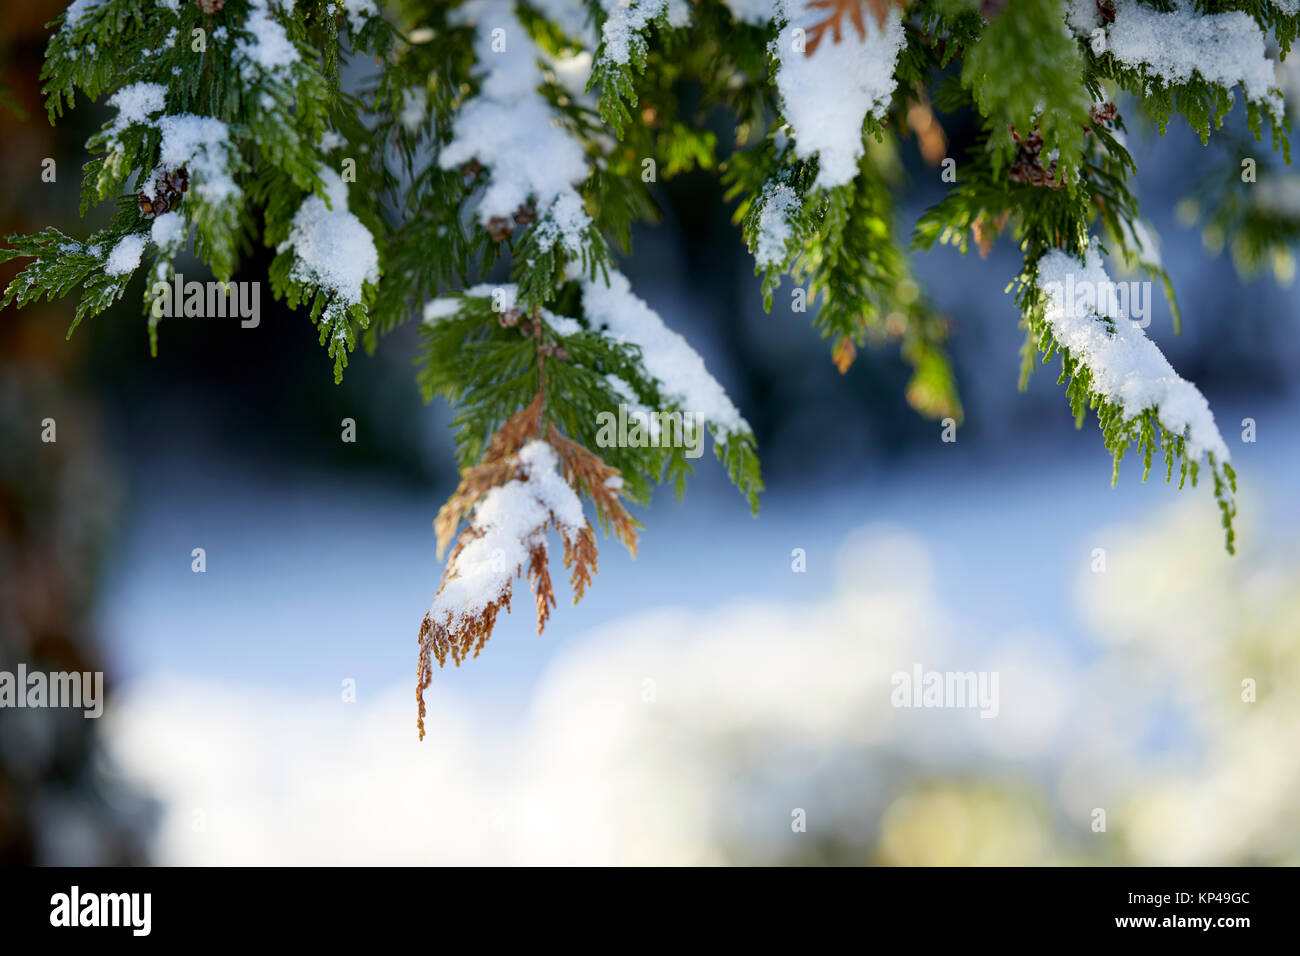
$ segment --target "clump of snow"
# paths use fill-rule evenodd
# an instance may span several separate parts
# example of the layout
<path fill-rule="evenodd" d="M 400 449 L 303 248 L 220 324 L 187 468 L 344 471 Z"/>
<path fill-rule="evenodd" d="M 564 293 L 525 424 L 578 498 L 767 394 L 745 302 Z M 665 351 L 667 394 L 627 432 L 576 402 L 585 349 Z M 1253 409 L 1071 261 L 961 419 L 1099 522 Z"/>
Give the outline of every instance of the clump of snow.
<path fill-rule="evenodd" d="M 314 284 L 334 292 L 343 305 L 349 306 L 361 303 L 364 283 L 379 281 L 378 255 L 372 235 L 348 208 L 346 186 L 337 172 L 323 166 L 318 172 L 324 184 L 328 202 L 314 194 L 306 197 L 293 218 L 289 237 L 277 247 L 278 253 L 292 248 L 295 254 L 291 277 L 304 284 Z"/>
<path fill-rule="evenodd" d="M 269 74 L 282 73 L 299 60 L 298 51 L 289 39 L 284 28 L 274 17 L 271 0 L 251 0 L 250 13 L 240 28 L 253 36 L 237 38 L 235 45 L 236 56 L 241 60 L 240 69 L 246 80 L 255 80 L 254 66 Z"/>
<path fill-rule="evenodd" d="M 115 137 L 131 125 L 148 123 L 151 117 L 165 109 L 166 88 L 158 83 L 135 83 L 120 89 L 109 98 L 108 105 L 118 108 L 118 114 L 107 132 L 108 136 Z"/>
<path fill-rule="evenodd" d="M 674 28 L 684 26 L 689 20 L 689 6 L 682 0 L 600 0 L 607 17 L 602 27 L 603 58 L 617 65 L 627 64 L 632 56 L 632 52 L 645 44 L 644 35 L 651 22 L 666 14 L 669 24 Z"/>
<path fill-rule="evenodd" d="M 175 211 L 170 211 L 157 216 L 154 220 L 151 227 L 150 235 L 155 244 L 162 249 L 167 249 L 177 244 L 184 239 L 186 232 L 186 224 L 183 216 Z"/>
<path fill-rule="evenodd" d="M 792 187 L 784 183 L 769 183 L 764 187 L 758 224 L 759 232 L 753 250 L 757 264 L 764 266 L 779 265 L 786 258 L 786 247 L 793 234 L 791 219 L 801 208 L 800 198 Z"/>
<path fill-rule="evenodd" d="M 532 199 L 536 205 L 539 235 L 544 249 L 557 240 L 574 255 L 581 251 L 583 236 L 591 221 L 574 186 L 587 178 L 589 170 L 583 147 L 556 122 L 558 118 L 538 89 L 543 80 L 539 63 L 543 57 L 506 0 L 491 0 L 468 11 L 476 16 L 475 46 L 479 69 L 486 71 L 479 94 L 464 106 L 453 122 L 453 138 L 438 156 L 439 167 L 450 170 L 475 159 L 489 171 L 488 182 L 478 206 L 478 217 L 484 225 L 494 218 L 507 219 Z"/>
<path fill-rule="evenodd" d="M 104 269 L 105 273 L 111 276 L 117 276 L 133 272 L 139 265 L 144 250 L 149 239 L 143 233 L 124 236 L 111 250 L 105 262 Z"/>
<path fill-rule="evenodd" d="M 892 7 L 882 29 L 873 15 L 864 16 L 865 38 L 851 27 L 843 31 L 840 44 L 825 37 L 811 56 L 796 41 L 795 29 L 806 30 L 825 18 L 826 12 L 792 0 L 790 20 L 773 42 L 780 65 L 776 80 L 782 103 L 782 112 L 793 131 L 795 152 L 800 159 L 819 158 L 819 171 L 815 186 L 826 188 L 844 185 L 854 180 L 864 149 L 862 127 L 867 114 L 878 118 L 884 116 L 896 85 L 894 68 L 906 38 L 899 13 Z"/>
<path fill-rule="evenodd" d="M 194 183 L 193 191 L 204 200 L 215 203 L 229 199 L 239 193 L 238 187 L 228 173 L 227 159 L 231 144 L 227 125 L 212 117 L 180 114 L 162 117 L 156 124 L 162 135 L 160 154 L 161 165 L 167 169 L 187 168 Z"/>
<path fill-rule="evenodd" d="M 122 88 L 107 101 L 120 111 L 104 133 L 111 141 L 132 125 L 152 125 L 161 132 L 160 165 L 139 187 L 152 193 L 163 170 L 186 167 L 191 177 L 194 193 L 207 202 L 217 203 L 238 195 L 240 190 L 228 172 L 228 159 L 232 146 L 226 124 L 212 117 L 183 114 L 166 115 L 153 118 L 165 108 L 165 88 L 159 84 L 139 83 Z"/>
<path fill-rule="evenodd" d="M 1185 84 L 1196 74 L 1206 81 L 1230 89 L 1240 84 L 1249 100 L 1265 105 L 1274 114 L 1281 117 L 1283 108 L 1272 61 L 1266 55 L 1265 36 L 1254 19 L 1240 10 L 1206 16 L 1185 0 L 1177 0 L 1174 10 L 1164 13 L 1135 0 L 1115 0 L 1115 21 L 1107 26 L 1104 49 L 1125 65 L 1139 69 L 1169 84 Z M 1074 29 L 1087 22 L 1085 12 L 1072 10 L 1068 19 Z"/>
<path fill-rule="evenodd" d="M 659 381 L 664 397 L 681 409 L 695 412 L 721 431 L 730 433 L 749 432 L 749 427 L 718 382 L 710 375 L 703 361 L 682 336 L 666 327 L 660 317 L 642 300 L 631 293 L 628 279 L 620 273 L 610 270 L 608 285 L 601 278 L 582 280 L 582 298 L 584 313 L 594 327 L 605 326 L 606 333 L 612 340 L 640 346 L 644 366 L 648 373 Z"/>
<path fill-rule="evenodd" d="M 501 598 L 520 566 L 528 566 L 531 549 L 544 541 L 545 529 L 554 519 L 566 541 L 574 543 L 587 523 L 579 497 L 559 473 L 558 457 L 548 443 L 533 439 L 517 453 L 522 476 L 488 491 L 475 508 L 470 523 L 472 531 L 450 565 L 444 586 L 431 604 L 430 617 L 453 630 L 463 622 L 478 616 L 489 605 Z"/>
<path fill-rule="evenodd" d="M 1109 296 L 1095 295 L 1096 307 L 1083 307 L 1070 299 L 1068 290 L 1088 288 L 1099 290 L 1114 287 L 1104 269 L 1094 241 L 1087 251 L 1083 263 L 1059 249 L 1047 253 L 1038 265 L 1037 281 L 1046 298 L 1045 317 L 1057 342 L 1092 373 L 1092 389 L 1119 406 L 1129 420 L 1152 408 L 1161 424 L 1172 434 L 1186 437 L 1186 452 L 1191 461 L 1212 453 L 1218 463 L 1226 462 L 1230 456 L 1207 402 L 1196 387 L 1179 376 L 1155 344 L 1123 312 Z"/>

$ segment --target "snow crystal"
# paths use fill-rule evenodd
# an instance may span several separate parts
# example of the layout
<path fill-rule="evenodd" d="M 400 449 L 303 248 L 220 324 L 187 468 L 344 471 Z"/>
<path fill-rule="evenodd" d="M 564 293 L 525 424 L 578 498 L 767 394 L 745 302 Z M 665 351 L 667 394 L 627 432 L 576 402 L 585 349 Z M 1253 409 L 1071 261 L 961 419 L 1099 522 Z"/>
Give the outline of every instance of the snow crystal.
<path fill-rule="evenodd" d="M 138 267 L 148 239 L 144 234 L 132 234 L 124 237 L 112 248 L 105 262 L 104 270 L 107 275 L 116 276 L 131 273 Z"/>
<path fill-rule="evenodd" d="M 1173 11 L 1165 13 L 1133 0 L 1116 0 L 1114 22 L 1107 27 L 1105 49 L 1129 67 L 1140 68 L 1170 84 L 1185 84 L 1197 73 L 1205 81 L 1230 88 L 1240 84 L 1251 101 L 1265 103 L 1276 115 L 1282 112 L 1273 63 L 1266 56 L 1264 35 L 1252 17 L 1240 10 L 1207 16 L 1181 0 Z"/>
<path fill-rule="evenodd" d="M 235 42 L 236 55 L 244 60 L 240 70 L 248 80 L 254 79 L 248 67 L 251 63 L 270 74 L 285 70 L 300 59 L 298 52 L 288 37 L 284 28 L 272 15 L 271 0 L 251 0 L 251 8 L 247 19 L 242 25 L 242 30 L 253 34 L 252 40 L 243 36 Z"/>
<path fill-rule="evenodd" d="M 828 188 L 848 184 L 857 175 L 857 165 L 864 152 L 862 128 L 866 115 L 884 116 L 896 85 L 894 67 L 906 39 L 898 10 L 891 8 L 882 30 L 873 16 L 864 17 L 865 39 L 852 27 L 843 31 L 840 44 L 825 38 L 812 55 L 794 49 L 794 28 L 807 29 L 826 17 L 824 11 L 802 5 L 774 42 L 780 65 L 776 80 L 782 103 L 782 112 L 793 131 L 796 156 L 803 159 L 819 156 L 819 172 L 815 186 Z"/>
<path fill-rule="evenodd" d="M 174 245 L 183 240 L 186 232 L 186 224 L 184 219 L 178 212 L 170 211 L 156 217 L 152 223 L 150 235 L 155 244 L 164 249 Z"/>
<path fill-rule="evenodd" d="M 759 232 L 754 249 L 755 259 L 760 266 L 779 265 L 785 258 L 787 245 L 793 234 L 790 220 L 799 211 L 801 204 L 799 197 L 792 187 L 784 183 L 769 183 L 764 189 L 758 227 Z"/>
<path fill-rule="evenodd" d="M 1057 342 L 1093 373 L 1092 389 L 1119 406 L 1130 420 L 1147 409 L 1154 409 L 1161 424 L 1174 435 L 1185 436 L 1188 459 L 1196 460 L 1211 452 L 1218 463 L 1228 461 L 1229 453 L 1206 400 L 1194 385 L 1179 377 L 1155 344 L 1106 296 L 1096 295 L 1099 309 L 1083 308 L 1069 299 L 1068 290 L 1089 287 L 1094 290 L 1109 288 L 1111 282 L 1103 267 L 1094 241 L 1082 262 L 1057 249 L 1050 252 L 1039 262 L 1037 280 L 1047 297 L 1045 317 Z M 1113 320 L 1113 326 L 1100 316 Z"/>
<path fill-rule="evenodd" d="M 582 281 L 582 301 L 585 314 L 594 327 L 604 325 L 610 339 L 639 346 L 646 371 L 659 381 L 664 396 L 684 411 L 691 411 L 702 416 L 713 425 L 726 432 L 748 432 L 749 427 L 725 393 L 722 387 L 708 372 L 703 361 L 682 336 L 666 327 L 660 317 L 643 301 L 632 293 L 626 276 L 610 270 L 608 286 L 600 279 Z"/>
<path fill-rule="evenodd" d="M 432 603 L 430 617 L 453 628 L 463 621 L 478 616 L 489 605 L 500 598 L 519 567 L 528 565 L 531 548 L 543 541 L 545 527 L 553 518 L 567 541 L 574 542 L 586 524 L 580 499 L 559 473 L 557 455 L 545 441 L 532 440 L 519 451 L 518 459 L 525 476 L 489 490 L 475 509 L 470 523 L 475 535 L 468 538 L 450 566 L 444 586 Z"/>
<path fill-rule="evenodd" d="M 572 253 L 580 252 L 583 233 L 591 222 L 574 187 L 590 174 L 582 146 L 555 122 L 556 116 L 537 89 L 542 80 L 539 62 L 543 55 L 528 36 L 509 2 L 494 0 L 473 9 L 478 15 L 475 45 L 479 68 L 486 70 L 480 94 L 467 103 L 454 120 L 452 141 L 441 151 L 438 161 L 442 169 L 453 169 L 475 158 L 489 171 L 488 183 L 478 205 L 478 217 L 485 224 L 494 218 L 508 219 L 532 198 L 537 206 L 539 235 L 549 242 L 560 240 Z M 494 50 L 493 30 L 505 29 L 505 50 Z"/>
<path fill-rule="evenodd" d="M 306 197 L 293 218 L 289 237 L 277 247 L 278 253 L 292 247 L 296 256 L 291 276 L 303 284 L 315 284 L 334 292 L 345 306 L 361 303 L 364 283 L 378 281 L 378 254 L 371 234 L 348 208 L 346 186 L 338 174 L 325 166 L 319 170 L 329 202 L 314 194 Z"/>

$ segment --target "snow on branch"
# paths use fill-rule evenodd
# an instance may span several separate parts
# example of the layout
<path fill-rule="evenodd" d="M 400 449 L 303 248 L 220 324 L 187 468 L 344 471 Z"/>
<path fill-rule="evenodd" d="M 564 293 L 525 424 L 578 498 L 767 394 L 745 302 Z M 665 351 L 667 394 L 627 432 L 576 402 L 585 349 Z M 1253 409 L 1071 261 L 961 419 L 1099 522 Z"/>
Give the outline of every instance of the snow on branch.
<path fill-rule="evenodd" d="M 1116 469 L 1125 449 L 1136 439 L 1149 469 L 1158 425 L 1162 450 L 1171 476 L 1175 457 L 1183 460 L 1183 473 L 1196 482 L 1198 462 L 1206 461 L 1211 469 L 1227 535 L 1228 548 L 1232 551 L 1235 479 L 1229 461 L 1229 452 L 1206 400 L 1195 386 L 1180 377 L 1138 324 L 1128 318 L 1118 286 L 1105 272 L 1095 238 L 1086 250 L 1083 262 L 1060 250 L 1051 250 L 1039 261 L 1034 279 L 1044 328 L 1037 329 L 1045 359 L 1058 349 L 1064 353 L 1063 380 L 1070 378 L 1069 394 L 1075 414 L 1081 421 L 1084 399 L 1097 410 L 1108 448 L 1115 457 Z"/>
<path fill-rule="evenodd" d="M 437 158 L 440 168 L 450 170 L 475 160 L 488 170 L 487 186 L 478 204 L 478 219 L 491 231 L 496 221 L 506 230 L 511 220 L 526 221 L 525 211 L 534 203 L 539 222 L 535 228 L 539 247 L 544 252 L 558 242 L 572 255 L 580 255 L 591 223 L 576 187 L 590 175 L 584 148 L 558 124 L 558 115 L 537 89 L 544 82 L 540 62 L 543 56 L 513 11 L 513 5 L 503 0 L 492 0 L 465 8 L 475 25 L 475 51 L 483 78 L 480 93 L 464 105 L 453 121 L 453 137 Z"/>
<path fill-rule="evenodd" d="M 719 436 L 749 434 L 750 428 L 721 386 L 708 371 L 702 359 L 681 335 L 669 329 L 658 315 L 641 299 L 631 292 L 628 278 L 611 270 L 607 283 L 601 278 L 582 281 L 582 302 L 585 315 L 595 328 L 601 328 L 613 340 L 638 346 L 646 371 L 659 382 L 664 397 L 682 410 L 688 410 L 704 417 Z"/>
<path fill-rule="evenodd" d="M 1173 9 L 1166 13 L 1135 0 L 1114 0 L 1114 22 L 1104 23 L 1094 0 L 1073 0 L 1067 19 L 1076 32 L 1091 37 L 1094 53 L 1109 53 L 1126 66 L 1143 71 L 1144 75 L 1170 85 L 1185 85 L 1197 75 L 1204 81 L 1230 90 L 1240 84 L 1248 101 L 1264 106 L 1274 117 L 1282 118 L 1284 109 L 1275 74 L 1275 66 L 1266 53 L 1266 38 L 1258 23 L 1247 13 L 1240 10 L 1206 15 L 1185 0 L 1175 0 Z"/>
<path fill-rule="evenodd" d="M 819 44 L 814 52 L 806 48 L 808 33 L 826 18 L 816 4 L 789 0 L 789 20 L 773 43 L 773 51 L 781 64 L 775 80 L 781 99 L 783 116 L 794 131 L 795 154 L 803 160 L 817 154 L 820 167 L 815 186 L 828 188 L 845 185 L 855 178 L 864 149 L 862 126 L 868 115 L 878 119 L 884 116 L 896 85 L 895 66 L 906 39 L 899 11 L 891 8 L 881 26 L 873 16 L 861 17 L 862 32 L 846 28 L 837 42 Z"/>

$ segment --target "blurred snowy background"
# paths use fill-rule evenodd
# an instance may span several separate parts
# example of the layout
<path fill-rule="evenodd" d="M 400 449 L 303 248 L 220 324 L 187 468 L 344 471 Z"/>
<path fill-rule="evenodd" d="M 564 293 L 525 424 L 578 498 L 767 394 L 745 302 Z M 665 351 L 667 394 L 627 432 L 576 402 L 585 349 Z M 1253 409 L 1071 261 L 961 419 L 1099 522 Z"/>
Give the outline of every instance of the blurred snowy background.
<path fill-rule="evenodd" d="M 5 659 L 102 660 L 114 692 L 102 721 L 66 730 L 56 712 L 0 712 L 0 860 L 84 865 L 141 858 L 160 863 L 1300 863 L 1300 328 L 1300 290 L 1268 276 L 1244 283 L 1212 240 L 1178 222 L 1175 210 L 1232 149 L 1205 149 L 1178 124 L 1160 141 L 1129 124 L 1141 199 L 1184 307 L 1185 334 L 1177 338 L 1160 297 L 1149 334 L 1208 398 L 1233 453 L 1241 490 L 1238 557 L 1227 557 L 1209 489 L 1178 491 L 1126 461 L 1116 488 L 1093 420 L 1076 433 L 1052 362 L 1019 394 L 1017 309 L 1003 290 L 1020 261 L 1006 241 L 986 261 L 942 249 L 916 259 L 929 293 L 948 316 L 967 419 L 954 445 L 904 404 L 905 368 L 891 347 L 867 353 L 841 378 L 805 315 L 762 311 L 750 260 L 710 174 L 691 175 L 663 190 L 664 224 L 639 233 L 626 269 L 637 291 L 696 346 L 758 432 L 768 488 L 756 520 L 706 457 L 681 504 L 663 491 L 648 511 L 637 560 L 606 542 L 597 581 L 579 608 L 561 606 L 540 638 L 522 613 L 503 620 L 479 660 L 434 675 L 426 741 L 415 735 L 416 627 L 439 581 L 431 519 L 455 483 L 447 408 L 419 403 L 409 329 L 355 360 L 338 388 L 306 317 L 265 310 L 260 328 L 202 320 L 164 322 L 155 361 L 134 301 L 63 338 L 71 309 L 61 303 L 0 318 L 7 536 L 0 541 Z M 1000 711 L 894 709 L 889 677 L 919 664 L 932 671 L 997 671 Z M 91 108 L 53 132 L 36 109 L 26 123 L 4 116 L 4 183 L 27 182 L 44 154 L 70 157 L 101 117 Z M 5 188 L 0 214 L 8 231 L 55 221 L 76 232 L 73 176 L 55 192 Z M 47 9 L 13 22 L 6 78 L 31 103 Z M 903 229 L 943 186 L 907 144 Z M 64 461 L 47 463 L 34 424 L 57 404 Z M 341 418 L 357 420 L 357 444 L 339 442 Z M 1240 441 L 1242 419 L 1256 420 L 1257 442 Z M 206 549 L 206 573 L 190 571 L 195 547 Z M 70 546 L 93 536 L 95 559 Z M 792 571 L 793 550 L 805 551 L 806 572 Z"/>

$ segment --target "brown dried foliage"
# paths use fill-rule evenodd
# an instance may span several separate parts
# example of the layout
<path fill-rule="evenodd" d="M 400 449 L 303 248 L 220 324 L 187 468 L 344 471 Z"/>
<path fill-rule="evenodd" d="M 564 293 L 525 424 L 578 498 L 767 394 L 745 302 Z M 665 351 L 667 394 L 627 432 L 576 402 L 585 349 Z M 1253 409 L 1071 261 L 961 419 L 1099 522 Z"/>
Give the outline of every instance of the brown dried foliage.
<path fill-rule="evenodd" d="M 510 418 L 493 437 L 479 463 L 463 471 L 460 485 L 439 511 L 435 524 L 440 555 L 445 551 L 457 528 L 491 489 L 525 476 L 517 456 L 521 448 L 540 433 L 543 397 L 541 391 L 529 406 Z M 526 571 L 518 566 L 500 595 L 476 617 L 457 622 L 435 619 L 427 612 L 420 626 L 417 677 L 418 724 L 420 739 L 424 738 L 426 709 L 422 693 L 431 683 L 434 658 L 442 668 L 449 656 L 456 665 L 478 655 L 490 637 L 499 613 L 510 609 L 513 579 Z M 557 454 L 564 480 L 580 495 L 585 493 L 595 505 L 599 519 L 635 554 L 639 526 L 622 505 L 620 488 L 608 483 L 620 473 L 594 454 L 562 435 L 548 422 L 544 438 Z M 534 596 L 540 635 L 556 603 L 544 534 L 548 528 L 561 529 L 554 515 L 531 533 L 526 573 Z M 597 570 L 597 547 L 590 521 L 575 534 L 562 531 L 565 569 L 569 571 L 575 604 L 584 594 Z M 465 527 L 450 554 L 439 593 L 454 575 L 457 557 L 480 533 L 471 524 Z"/>
<path fill-rule="evenodd" d="M 805 49 L 805 55 L 813 55 L 826 33 L 830 32 L 833 43 L 838 44 L 842 41 L 843 22 L 846 16 L 860 39 L 865 39 L 866 33 L 863 6 L 869 6 L 879 26 L 883 26 L 891 4 L 902 7 L 905 0 L 812 0 L 807 5 L 808 9 L 826 10 L 826 18 L 808 28 Z"/>
<path fill-rule="evenodd" d="M 846 336 L 839 339 L 832 352 L 832 361 L 840 374 L 846 374 L 856 357 L 857 351 L 855 343 Z"/>

